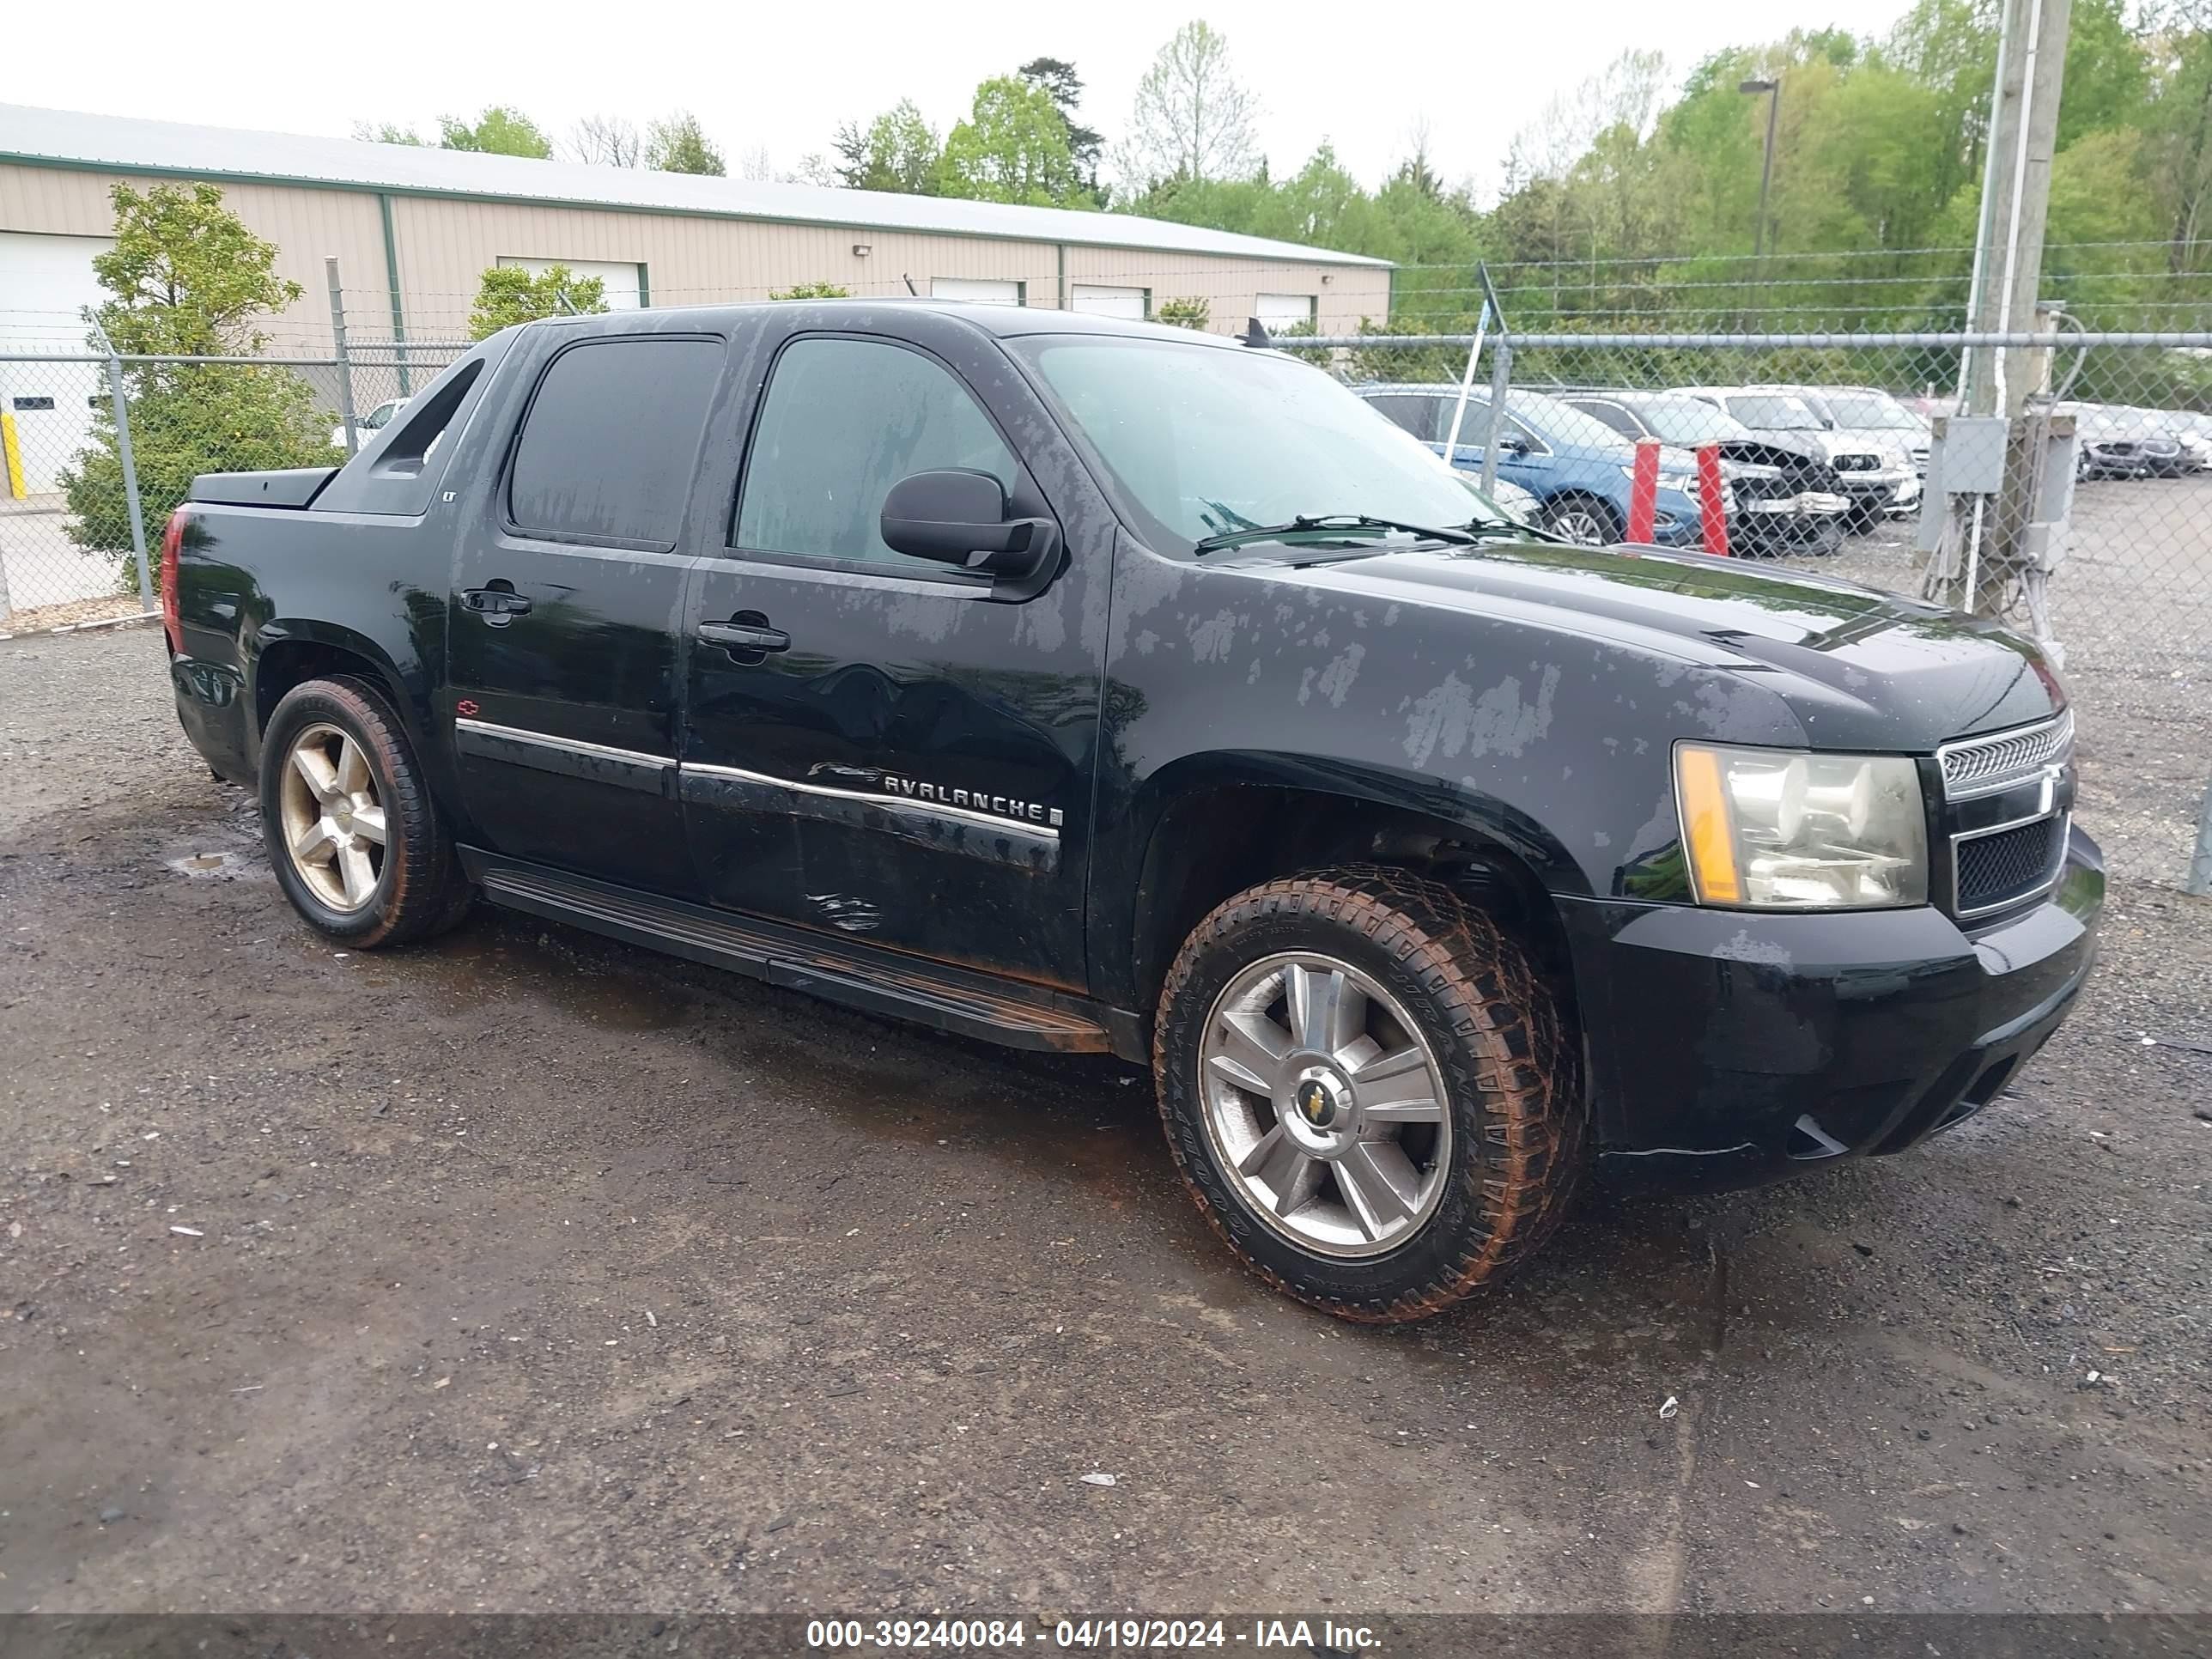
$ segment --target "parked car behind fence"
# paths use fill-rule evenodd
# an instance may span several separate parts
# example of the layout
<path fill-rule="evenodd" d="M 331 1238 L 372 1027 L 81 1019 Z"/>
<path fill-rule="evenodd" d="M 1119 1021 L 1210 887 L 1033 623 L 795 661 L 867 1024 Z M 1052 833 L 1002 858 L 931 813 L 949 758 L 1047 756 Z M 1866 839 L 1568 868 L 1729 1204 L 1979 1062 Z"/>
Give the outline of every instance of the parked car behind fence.
<path fill-rule="evenodd" d="M 1516 389 L 1509 395 L 1497 463 L 1497 475 L 1536 498 L 1543 526 L 1576 543 L 1600 546 L 1621 540 L 1628 524 L 1634 447 L 1613 428 L 1558 398 Z M 1397 424 L 1443 453 L 1460 391 L 1455 386 L 1385 384 L 1353 388 Z M 1696 546 L 1701 537 L 1695 458 L 1686 451 L 1668 450 L 1662 457 L 1652 540 L 1666 546 Z M 1458 443 L 1450 454 L 1454 465 L 1471 471 L 1482 467 L 1491 416 L 1486 391 L 1469 395 Z"/>
<path fill-rule="evenodd" d="M 1674 388 L 1674 394 L 1702 398 L 1760 435 L 1796 444 L 1813 442 L 1820 445 L 1852 505 L 1849 527 L 1863 531 L 1887 515 L 1917 507 L 1920 483 L 1908 453 L 1855 431 L 1837 429 L 1791 387 L 1708 386 Z"/>
<path fill-rule="evenodd" d="M 1692 450 L 1709 443 L 1717 446 L 1732 499 L 1728 521 L 1732 551 L 1765 556 L 1799 551 L 1824 555 L 1834 552 L 1843 539 L 1842 520 L 1851 507 L 1818 444 L 1795 445 L 1753 434 L 1724 412 L 1703 400 L 1659 392 L 1608 389 L 1563 395 L 1565 402 L 1607 424 L 1631 441 L 1650 438 Z"/>

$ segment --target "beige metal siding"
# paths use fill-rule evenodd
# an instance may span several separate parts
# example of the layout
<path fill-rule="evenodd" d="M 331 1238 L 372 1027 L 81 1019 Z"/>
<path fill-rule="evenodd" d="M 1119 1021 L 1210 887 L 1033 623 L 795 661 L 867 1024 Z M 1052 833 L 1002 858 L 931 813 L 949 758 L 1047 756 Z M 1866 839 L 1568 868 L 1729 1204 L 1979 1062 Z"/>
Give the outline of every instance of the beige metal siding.
<path fill-rule="evenodd" d="M 653 303 L 665 305 L 764 299 L 772 290 L 823 280 L 859 295 L 904 295 L 907 277 L 925 295 L 933 276 L 1020 280 L 1030 306 L 1057 307 L 1062 292 L 1062 249 L 1054 243 L 393 193 L 391 202 L 407 331 L 415 338 L 460 338 L 480 276 L 501 257 L 642 263 Z M 331 346 L 323 257 L 337 254 L 348 295 L 349 326 L 368 338 L 389 331 L 389 295 L 377 192 L 369 190 L 258 183 L 225 183 L 226 199 L 253 231 L 278 246 L 277 272 L 301 283 L 307 293 L 270 331 L 276 348 L 321 351 Z M 1148 288 L 1155 307 L 1171 297 L 1206 299 L 1213 331 L 1241 331 L 1259 292 L 1313 294 L 1323 331 L 1349 330 L 1389 312 L 1388 269 L 1073 246 L 1066 246 L 1064 282 Z M 112 230 L 108 192 L 118 174 L 0 163 L 0 229 L 100 236 Z"/>
<path fill-rule="evenodd" d="M 1312 295 L 1321 332 L 1353 331 L 1363 317 L 1379 319 L 1389 314 L 1389 270 L 1383 267 L 1331 265 L 1200 256 L 1168 256 L 1142 251 L 1069 246 L 1069 281 L 1150 288 L 1154 307 L 1172 298 L 1200 298 L 1208 302 L 1210 330 L 1231 333 L 1242 331 L 1261 292 Z"/>
<path fill-rule="evenodd" d="M 272 350 L 324 353 L 332 345 L 324 258 L 337 255 L 346 284 L 381 294 L 386 285 L 383 243 L 376 198 L 371 191 L 230 182 L 222 185 L 226 203 L 256 234 L 276 245 L 275 272 L 301 283 L 305 293 L 282 317 L 264 325 Z M 116 183 L 126 183 L 143 193 L 161 179 L 0 163 L 0 228 L 52 234 L 101 236 L 112 234 L 114 216 L 109 194 Z"/>
<path fill-rule="evenodd" d="M 1053 304 L 1055 254 L 1048 245 L 646 212 L 399 196 L 392 200 L 402 281 L 413 332 L 435 334 L 441 323 L 461 326 L 482 272 L 502 257 L 642 263 L 653 304 L 675 305 L 764 299 L 774 290 L 817 281 L 841 284 L 857 295 L 904 295 L 907 275 L 925 295 L 933 276 L 993 277 L 1025 282 L 1030 304 Z"/>

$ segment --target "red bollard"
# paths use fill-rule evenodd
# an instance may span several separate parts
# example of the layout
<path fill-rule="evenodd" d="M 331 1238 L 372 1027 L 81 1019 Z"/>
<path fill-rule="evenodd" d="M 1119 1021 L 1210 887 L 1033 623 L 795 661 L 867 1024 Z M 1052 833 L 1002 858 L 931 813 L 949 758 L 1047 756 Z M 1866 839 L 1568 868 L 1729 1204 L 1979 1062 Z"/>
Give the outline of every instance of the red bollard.
<path fill-rule="evenodd" d="M 1662 446 L 1656 439 L 1644 439 L 1636 445 L 1626 540 L 1631 544 L 1650 544 L 1654 539 L 1656 491 Z"/>
<path fill-rule="evenodd" d="M 1698 469 L 1703 544 L 1708 553 L 1724 557 L 1730 556 L 1727 524 L 1725 487 L 1717 445 L 1707 444 L 1696 450 Z"/>

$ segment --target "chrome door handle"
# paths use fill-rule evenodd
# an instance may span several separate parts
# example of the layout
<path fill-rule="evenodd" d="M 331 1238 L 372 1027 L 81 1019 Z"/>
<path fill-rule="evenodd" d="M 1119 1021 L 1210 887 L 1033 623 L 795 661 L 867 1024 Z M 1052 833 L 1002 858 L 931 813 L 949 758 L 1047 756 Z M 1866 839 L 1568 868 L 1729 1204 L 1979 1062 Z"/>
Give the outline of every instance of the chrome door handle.
<path fill-rule="evenodd" d="M 526 614 L 532 609 L 532 602 L 527 597 L 505 588 L 465 590 L 463 595 L 465 609 L 493 620 Z"/>
<path fill-rule="evenodd" d="M 764 653 L 787 651 L 791 642 L 788 634 L 763 623 L 711 622 L 700 624 L 697 630 L 700 639 L 724 647 L 732 653 Z"/>

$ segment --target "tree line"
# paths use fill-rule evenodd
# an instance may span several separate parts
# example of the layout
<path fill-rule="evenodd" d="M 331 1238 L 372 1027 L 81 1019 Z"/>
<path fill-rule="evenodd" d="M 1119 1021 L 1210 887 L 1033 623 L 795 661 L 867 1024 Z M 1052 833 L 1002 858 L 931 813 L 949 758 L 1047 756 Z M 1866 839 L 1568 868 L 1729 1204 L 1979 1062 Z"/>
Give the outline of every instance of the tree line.
<path fill-rule="evenodd" d="M 691 112 L 678 111 L 640 127 L 626 117 L 586 115 L 572 128 L 566 144 L 566 157 L 585 163 L 724 177 L 728 170 L 724 155 Z M 412 128 L 390 123 L 357 124 L 353 135 L 362 141 L 539 159 L 555 159 L 563 150 L 538 123 L 521 112 L 502 104 L 486 106 L 473 119 L 450 115 L 441 118 L 435 139 L 428 138 Z"/>
<path fill-rule="evenodd" d="M 1510 146 L 1495 204 L 1482 207 L 1470 182 L 1444 178 L 1418 120 L 1401 158 L 1372 182 L 1354 177 L 1324 139 L 1293 172 L 1271 168 L 1255 135 L 1260 97 L 1239 76 L 1228 39 L 1200 19 L 1178 28 L 1143 76 L 1117 140 L 1087 122 L 1077 65 L 1042 56 L 978 83 L 964 116 L 940 132 L 912 100 L 838 125 L 829 155 L 809 157 L 787 178 L 860 189 L 1129 213 L 1388 258 L 1401 267 L 1390 310 L 1401 326 L 1434 326 L 1473 314 L 1474 261 L 1492 263 L 1516 324 L 1582 316 L 1740 321 L 1754 310 L 1775 320 L 1866 326 L 1955 322 L 1965 308 L 1966 254 L 1975 238 L 1998 42 L 2000 0 L 1922 0 L 1886 35 L 1811 29 L 1711 54 L 1680 80 L 1661 53 L 1631 51 L 1553 102 Z M 2075 0 L 2051 198 L 2047 286 L 2094 320 L 2202 305 L 2209 295 L 2205 224 L 2212 189 L 2212 0 Z M 721 173 L 725 162 L 693 117 L 681 113 L 639 129 L 609 117 L 579 123 L 564 153 L 602 163 Z M 494 106 L 472 121 L 447 118 L 435 142 L 453 148 L 550 156 L 554 141 L 519 111 Z M 1768 100 L 1740 90 L 1745 81 L 1778 84 L 1771 187 L 1762 234 L 1759 202 Z M 426 143 L 411 133 L 380 128 L 363 136 Z M 741 170 L 764 178 L 773 170 L 757 155 Z"/>
<path fill-rule="evenodd" d="M 2000 30 L 1998 0 L 1923 0 L 1879 40 L 1835 29 L 1794 31 L 1779 41 L 1719 52 L 1696 65 L 1669 103 L 1667 65 L 1656 54 L 1630 52 L 1552 106 L 1512 147 L 1502 197 L 1486 221 L 1485 251 L 1511 265 L 1524 307 L 1549 314 L 1729 314 L 1745 302 L 1731 284 L 1758 284 L 1759 304 L 1864 325 L 1955 322 L 1965 307 L 1968 250 L 1976 240 Z M 2202 307 L 2208 258 L 2203 224 L 2212 191 L 2212 42 L 2207 0 L 2073 0 L 2046 236 L 2045 289 L 2081 313 L 2119 319 L 2164 304 Z M 1743 84 L 1778 86 L 1764 268 L 1743 263 L 1762 240 L 1758 214 L 1768 95 Z"/>

